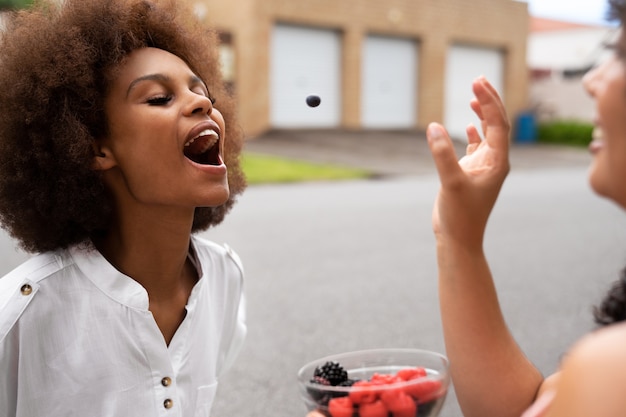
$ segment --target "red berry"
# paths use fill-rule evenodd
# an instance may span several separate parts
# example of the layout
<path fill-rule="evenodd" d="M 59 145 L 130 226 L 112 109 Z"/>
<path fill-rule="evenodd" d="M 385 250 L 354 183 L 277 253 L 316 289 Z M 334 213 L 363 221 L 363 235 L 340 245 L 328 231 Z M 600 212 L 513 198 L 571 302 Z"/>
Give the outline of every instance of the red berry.
<path fill-rule="evenodd" d="M 388 417 L 388 411 L 384 404 L 381 400 L 377 400 L 373 402 L 361 404 L 359 407 L 359 417 Z"/>
<path fill-rule="evenodd" d="M 387 374 L 382 374 L 374 373 L 370 379 L 371 382 L 376 385 L 386 385 L 395 383 L 399 382 L 403 381 L 395 375 Z"/>
<path fill-rule="evenodd" d="M 356 382 L 352 385 L 352 389 L 349 394 L 349 397 L 354 404 L 358 404 L 371 403 L 375 401 L 378 397 L 378 391 L 375 387 L 376 385 L 369 381 L 361 380 Z"/>
<path fill-rule="evenodd" d="M 407 368 L 399 370 L 396 374 L 396 376 L 405 381 L 411 380 L 427 376 L 427 373 L 425 369 L 421 367 L 416 367 L 414 368 Z"/>
<path fill-rule="evenodd" d="M 329 413 L 333 417 L 352 417 L 353 413 L 353 406 L 352 402 L 349 397 L 340 397 L 338 398 L 334 398 L 329 401 L 328 408 Z"/>
<path fill-rule="evenodd" d="M 387 409 L 392 413 L 394 417 L 415 417 L 417 412 L 417 406 L 414 399 L 403 391 L 393 389 L 395 390 L 388 390 L 380 396 Z"/>
<path fill-rule="evenodd" d="M 429 401 L 440 396 L 440 392 L 442 385 L 441 381 L 428 379 L 409 384 L 405 388 L 405 392 L 410 395 L 420 403 L 424 403 Z"/>

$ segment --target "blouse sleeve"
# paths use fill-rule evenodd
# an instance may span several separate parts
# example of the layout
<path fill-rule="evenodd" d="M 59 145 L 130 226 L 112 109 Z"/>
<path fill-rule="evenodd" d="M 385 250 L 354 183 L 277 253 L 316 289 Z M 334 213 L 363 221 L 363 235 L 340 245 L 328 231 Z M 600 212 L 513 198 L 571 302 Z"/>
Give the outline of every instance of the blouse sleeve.
<path fill-rule="evenodd" d="M 224 245 L 224 247 L 233 267 L 232 272 L 236 279 L 232 281 L 231 304 L 233 307 L 229 316 L 225 318 L 224 329 L 228 329 L 223 336 L 222 342 L 220 347 L 222 360 L 219 363 L 217 372 L 220 376 L 229 369 L 233 364 L 243 346 L 247 331 L 246 320 L 246 307 L 244 289 L 244 271 L 243 266 L 239 257 L 229 246 Z"/>

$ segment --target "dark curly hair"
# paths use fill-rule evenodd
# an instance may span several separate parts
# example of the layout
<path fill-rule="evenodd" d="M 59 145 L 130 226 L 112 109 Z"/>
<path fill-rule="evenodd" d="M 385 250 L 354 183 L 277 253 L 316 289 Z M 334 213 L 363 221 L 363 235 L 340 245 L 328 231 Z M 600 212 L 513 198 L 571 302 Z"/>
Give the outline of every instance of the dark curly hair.
<path fill-rule="evenodd" d="M 600 325 L 607 325 L 626 320 L 626 268 L 621 272 L 620 279 L 615 282 L 599 306 L 594 307 L 594 315 L 596 323 Z"/>
<path fill-rule="evenodd" d="M 594 317 L 597 324 L 602 325 L 608 325 L 626 320 L 626 268 L 624 268 L 621 273 L 620 277 L 612 286 L 599 306 L 594 307 Z M 610 21 L 620 21 L 622 28 L 626 22 L 626 0 L 609 0 L 609 10 L 607 16 Z M 621 44 L 626 41 L 623 33 L 620 40 Z"/>
<path fill-rule="evenodd" d="M 67 0 L 60 6 L 56 0 L 36 1 L 30 9 L 11 13 L 0 39 L 0 219 L 4 228 L 29 252 L 40 252 L 62 248 L 85 241 L 106 231 L 111 220 L 113 203 L 101 180 L 100 174 L 91 168 L 94 152 L 93 142 L 107 134 L 107 121 L 103 104 L 108 88 L 117 68 L 133 50 L 145 47 L 160 48 L 180 57 L 207 85 L 225 119 L 228 133 L 224 147 L 231 196 L 225 204 L 214 208 L 196 208 L 192 231 L 199 231 L 220 223 L 245 187 L 245 179 L 238 163 L 244 135 L 236 122 L 234 100 L 227 92 L 222 82 L 218 59 L 217 34 L 196 22 L 193 13 L 179 0 Z"/>
<path fill-rule="evenodd" d="M 610 21 L 615 21 L 619 22 L 623 26 L 626 21 L 626 0 L 609 0 L 608 3 L 609 7 L 607 15 L 607 19 Z"/>

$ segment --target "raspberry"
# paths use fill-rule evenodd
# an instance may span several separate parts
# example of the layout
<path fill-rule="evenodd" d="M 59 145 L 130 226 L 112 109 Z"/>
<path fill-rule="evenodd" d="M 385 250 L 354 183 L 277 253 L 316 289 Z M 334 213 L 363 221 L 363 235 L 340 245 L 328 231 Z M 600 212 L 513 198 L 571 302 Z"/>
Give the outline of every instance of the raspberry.
<path fill-rule="evenodd" d="M 339 398 L 334 398 L 329 401 L 328 408 L 329 413 L 333 417 L 352 417 L 353 413 L 353 405 L 349 397 L 343 397 Z"/>
<path fill-rule="evenodd" d="M 415 367 L 417 368 L 408 368 L 399 370 L 396 374 L 398 377 L 405 381 L 427 376 L 427 373 L 425 369 L 420 367 Z"/>
<path fill-rule="evenodd" d="M 348 378 L 347 373 L 344 369 L 340 364 L 336 362 L 328 361 L 324 365 L 320 367 L 316 367 L 314 373 L 314 377 L 320 377 L 325 379 L 330 382 L 330 385 L 335 386 L 347 380 Z"/>
<path fill-rule="evenodd" d="M 371 382 L 376 385 L 386 385 L 396 383 L 404 381 L 403 380 L 396 376 L 389 374 L 382 374 L 374 373 L 370 379 Z"/>
<path fill-rule="evenodd" d="M 393 415 L 393 417 L 415 417 L 417 410 L 417 406 L 413 398 L 401 390 L 387 390 L 381 395 L 381 399 L 387 408 Z"/>
<path fill-rule="evenodd" d="M 432 400 L 438 397 L 442 386 L 441 381 L 435 380 L 426 379 L 426 380 L 416 382 L 405 387 L 405 392 L 410 395 L 415 399 L 421 404 Z"/>
<path fill-rule="evenodd" d="M 360 380 L 362 381 L 357 381 L 351 386 L 354 388 L 359 388 L 350 391 L 349 396 L 353 403 L 358 404 L 373 403 L 378 397 L 378 390 L 375 389 L 375 385 L 371 381 Z"/>
<path fill-rule="evenodd" d="M 381 400 L 377 400 L 370 403 L 364 403 L 359 406 L 359 417 L 388 417 L 388 411 L 384 404 Z"/>

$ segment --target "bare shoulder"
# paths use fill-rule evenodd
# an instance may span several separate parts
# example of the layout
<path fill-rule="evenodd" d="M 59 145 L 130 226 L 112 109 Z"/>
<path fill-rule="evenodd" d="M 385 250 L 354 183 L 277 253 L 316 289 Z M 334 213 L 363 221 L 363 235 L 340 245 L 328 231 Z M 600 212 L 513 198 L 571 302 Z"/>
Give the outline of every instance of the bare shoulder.
<path fill-rule="evenodd" d="M 597 330 L 582 338 L 579 342 L 575 344 L 570 353 L 568 354 L 564 363 L 564 368 L 569 365 L 572 366 L 608 367 L 604 370 L 613 370 L 616 377 L 622 378 L 626 378 L 626 322 L 606 327 Z M 625 372 L 616 372 L 620 370 Z"/>
<path fill-rule="evenodd" d="M 562 366 L 556 389 L 556 396 L 547 416 L 557 417 L 562 416 L 589 416 L 616 417 L 626 415 L 626 396 L 623 391 L 626 386 L 626 324 L 618 324 L 598 330 L 588 335 L 576 343 L 564 360 Z"/>

